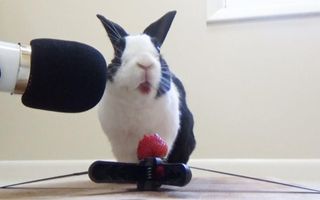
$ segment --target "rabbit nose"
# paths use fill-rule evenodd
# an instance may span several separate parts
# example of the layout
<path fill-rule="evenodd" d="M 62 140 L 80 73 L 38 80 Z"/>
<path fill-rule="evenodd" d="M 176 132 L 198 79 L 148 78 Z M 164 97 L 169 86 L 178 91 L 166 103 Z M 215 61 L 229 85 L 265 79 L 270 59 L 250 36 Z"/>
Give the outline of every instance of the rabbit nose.
<path fill-rule="evenodd" d="M 152 56 L 148 53 L 142 53 L 137 57 L 136 64 L 139 68 L 140 68 L 144 70 L 146 70 L 150 69 L 153 65 L 154 64 Z"/>
<path fill-rule="evenodd" d="M 146 70 L 151 68 L 152 67 L 152 63 L 144 63 L 138 62 L 137 65 L 138 67 L 143 69 Z"/>

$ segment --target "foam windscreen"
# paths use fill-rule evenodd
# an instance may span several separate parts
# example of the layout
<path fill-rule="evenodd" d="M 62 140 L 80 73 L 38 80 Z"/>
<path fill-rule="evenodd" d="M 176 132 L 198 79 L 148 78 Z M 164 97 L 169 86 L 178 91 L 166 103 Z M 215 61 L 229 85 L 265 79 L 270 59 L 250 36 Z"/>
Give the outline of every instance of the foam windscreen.
<path fill-rule="evenodd" d="M 68 112 L 72 113 L 85 111 L 95 106 L 100 100 L 104 92 L 106 81 L 107 72 L 106 61 L 99 51 L 90 46 L 78 42 L 50 39 L 36 39 L 31 41 L 31 46 L 32 50 L 31 57 L 31 64 L 30 75 L 27 87 L 22 97 L 23 104 L 29 107 L 34 108 L 52 111 L 63 112 Z"/>

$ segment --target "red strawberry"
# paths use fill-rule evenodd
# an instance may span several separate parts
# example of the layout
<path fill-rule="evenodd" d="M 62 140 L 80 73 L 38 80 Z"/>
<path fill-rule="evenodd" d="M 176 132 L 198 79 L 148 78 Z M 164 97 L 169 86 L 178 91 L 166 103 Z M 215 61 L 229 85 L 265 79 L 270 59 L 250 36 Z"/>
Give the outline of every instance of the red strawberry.
<path fill-rule="evenodd" d="M 144 159 L 148 157 L 158 157 L 162 158 L 166 156 L 167 154 L 168 148 L 166 143 L 159 135 L 155 133 L 156 134 L 149 134 L 144 135 L 143 139 L 139 141 L 137 152 L 138 159 L 140 160 Z"/>

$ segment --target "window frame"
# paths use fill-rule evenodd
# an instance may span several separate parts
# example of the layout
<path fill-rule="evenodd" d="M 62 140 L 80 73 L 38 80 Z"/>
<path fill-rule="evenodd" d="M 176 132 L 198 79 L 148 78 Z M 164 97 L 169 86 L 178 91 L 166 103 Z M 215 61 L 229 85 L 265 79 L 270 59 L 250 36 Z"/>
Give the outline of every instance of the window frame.
<path fill-rule="evenodd" d="M 207 24 L 223 23 L 236 22 L 258 20 L 265 20 L 287 18 L 299 17 L 312 16 L 320 15 L 320 0 L 282 0 L 277 2 L 269 0 L 207 0 Z M 240 4 L 239 2 L 243 2 Z"/>

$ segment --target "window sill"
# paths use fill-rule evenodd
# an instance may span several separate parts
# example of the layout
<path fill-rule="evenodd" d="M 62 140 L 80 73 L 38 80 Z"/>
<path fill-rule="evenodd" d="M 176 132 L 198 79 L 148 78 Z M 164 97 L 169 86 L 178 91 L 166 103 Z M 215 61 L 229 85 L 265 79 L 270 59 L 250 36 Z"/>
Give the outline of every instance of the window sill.
<path fill-rule="evenodd" d="M 254 7 L 232 8 L 222 8 L 209 15 L 207 19 L 207 24 L 225 23 L 234 22 L 248 21 L 257 20 L 278 19 L 285 18 L 302 17 L 309 16 L 315 16 L 320 15 L 320 3 L 307 4 L 303 3 L 296 3 L 294 4 L 284 4 L 276 5 L 265 7 Z"/>

